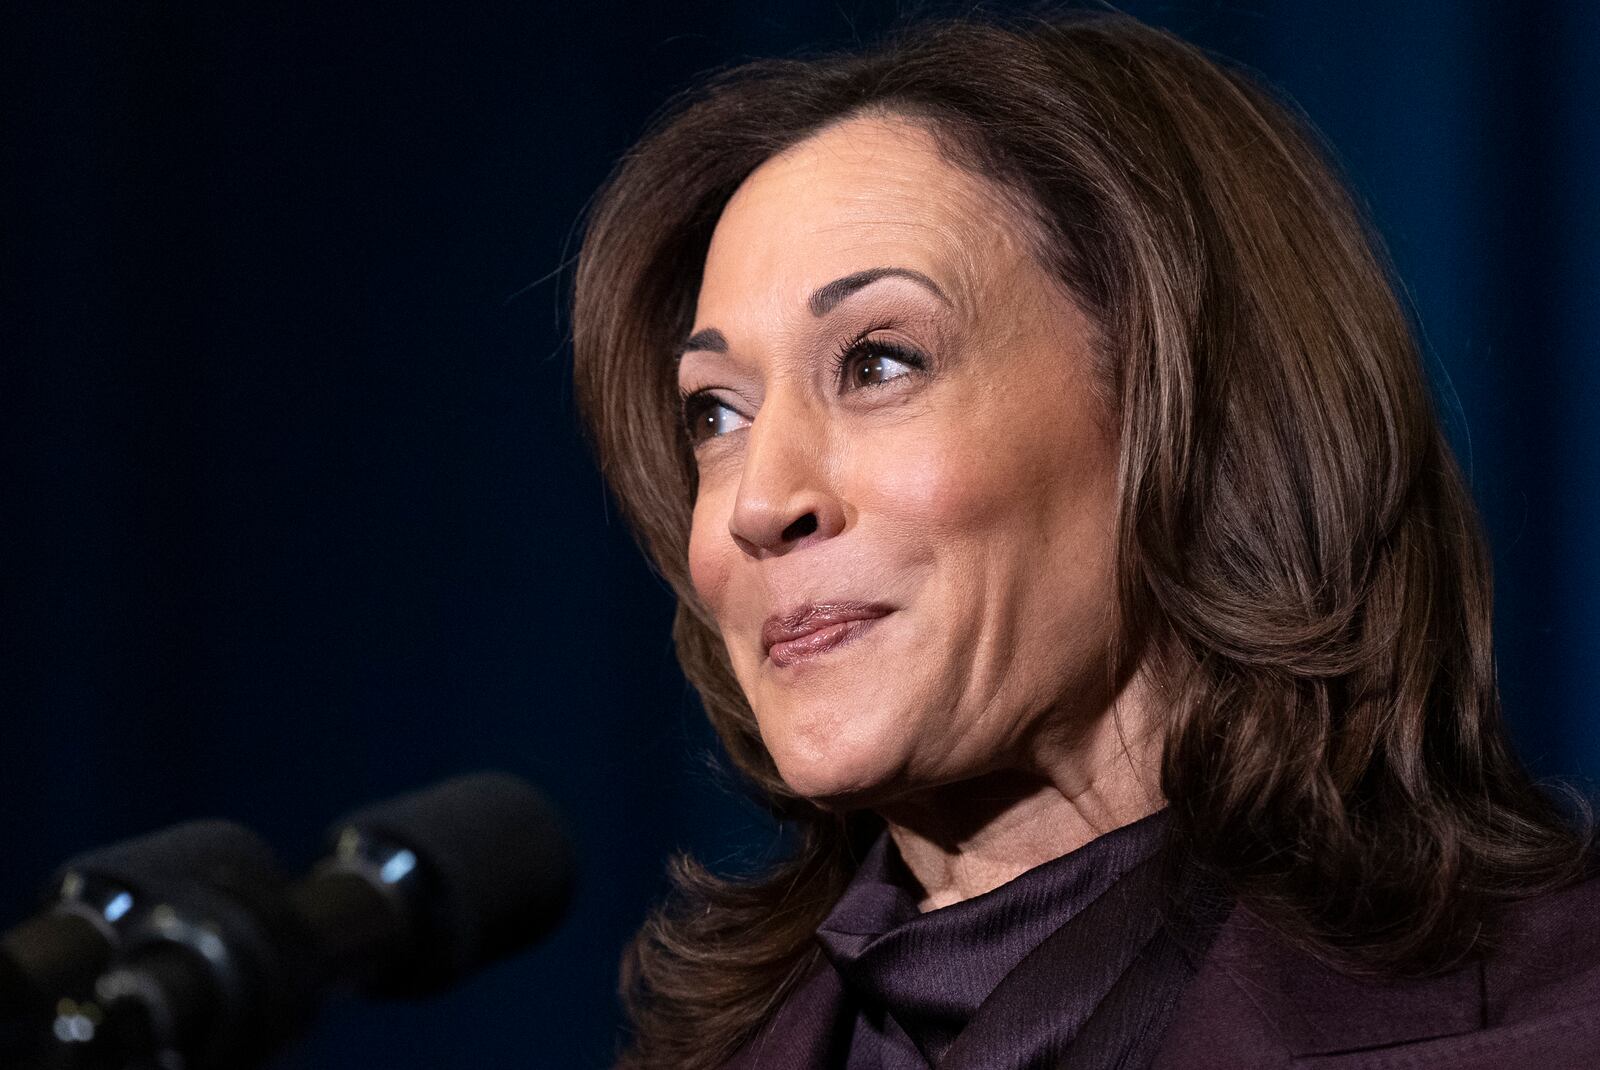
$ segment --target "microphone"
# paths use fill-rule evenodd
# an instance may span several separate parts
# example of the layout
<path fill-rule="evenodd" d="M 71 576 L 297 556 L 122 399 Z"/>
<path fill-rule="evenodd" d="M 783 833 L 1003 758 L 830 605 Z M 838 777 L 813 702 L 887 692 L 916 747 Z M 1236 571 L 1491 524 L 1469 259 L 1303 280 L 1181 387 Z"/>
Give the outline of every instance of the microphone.
<path fill-rule="evenodd" d="M 132 932 L 164 901 L 187 898 L 196 889 L 237 886 L 287 887 L 271 849 L 241 825 L 219 820 L 192 821 L 84 853 L 64 864 L 50 883 L 43 910 L 0 936 L 0 1051 L 13 1051 L 41 1021 L 48 1025 L 50 1009 L 58 999 L 85 996 Z"/>
<path fill-rule="evenodd" d="M 229 896 L 200 923 L 144 932 L 96 984 L 92 1014 L 79 1007 L 71 1024 L 56 1021 L 54 1066 L 108 1070 L 179 1063 L 192 1070 L 253 1066 L 305 1026 L 316 1003 L 333 989 L 346 986 L 376 996 L 420 996 L 443 990 L 475 971 L 528 946 L 555 926 L 570 899 L 574 865 L 571 846 L 551 805 L 528 783 L 504 773 L 484 773 L 459 778 L 349 814 L 330 828 L 331 850 L 303 881 L 264 896 Z"/>
<path fill-rule="evenodd" d="M 569 903 L 575 865 L 571 845 L 551 804 L 527 782 L 504 773 L 480 773 L 447 781 L 428 789 L 356 811 L 332 825 L 330 854 L 291 894 L 310 925 L 325 980 L 350 982 L 370 995 L 415 997 L 444 990 L 471 973 L 534 943 L 555 927 Z"/>

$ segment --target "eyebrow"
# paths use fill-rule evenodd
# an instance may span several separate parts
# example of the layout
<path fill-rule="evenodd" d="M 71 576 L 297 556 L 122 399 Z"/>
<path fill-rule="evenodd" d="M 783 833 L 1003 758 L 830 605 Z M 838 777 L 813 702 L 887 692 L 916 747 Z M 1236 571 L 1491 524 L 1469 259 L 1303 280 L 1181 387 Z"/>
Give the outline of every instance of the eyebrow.
<path fill-rule="evenodd" d="M 722 354 L 727 352 L 728 345 L 724 335 L 717 328 L 705 328 L 695 333 L 675 349 L 673 355 L 675 359 L 680 358 L 689 351 L 704 351 Z"/>
<path fill-rule="evenodd" d="M 899 277 L 918 283 L 946 304 L 951 303 L 944 291 L 927 275 L 910 268 L 891 266 L 884 266 L 862 270 L 827 283 L 815 290 L 808 299 L 808 307 L 814 317 L 825 316 L 847 297 L 867 286 L 884 278 Z M 725 337 L 717 328 L 705 328 L 695 333 L 673 351 L 675 360 L 691 350 L 726 354 L 729 346 Z"/>
<path fill-rule="evenodd" d="M 946 304 L 950 303 L 949 299 L 935 282 L 923 273 L 904 267 L 885 266 L 866 269 L 840 278 L 824 285 L 813 292 L 808 301 L 808 306 L 814 317 L 824 316 L 845 298 L 868 285 L 887 277 L 899 277 L 908 279 L 921 285 Z"/>

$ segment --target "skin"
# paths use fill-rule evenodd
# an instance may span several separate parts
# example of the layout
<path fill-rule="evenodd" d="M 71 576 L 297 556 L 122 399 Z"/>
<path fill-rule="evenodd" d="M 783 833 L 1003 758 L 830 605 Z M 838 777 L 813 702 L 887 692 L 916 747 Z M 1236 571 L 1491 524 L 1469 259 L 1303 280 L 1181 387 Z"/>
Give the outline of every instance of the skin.
<path fill-rule="evenodd" d="M 1114 681 L 1107 652 L 1113 637 L 1117 439 L 1093 377 L 1094 326 L 1067 292 L 1029 256 L 1016 217 L 987 180 L 947 163 L 924 127 L 890 115 L 840 121 L 761 165 L 736 192 L 719 219 L 703 269 L 692 340 L 678 363 L 699 473 L 689 552 L 692 582 L 715 618 L 766 745 L 787 785 L 824 807 L 880 812 L 930 909 L 986 892 L 1032 867 L 1159 808 L 1151 695 L 1140 670 Z M 764 622 L 795 605 L 853 601 L 883 604 L 892 610 L 842 644 L 790 665 L 776 664 L 761 641 Z M 829 282 L 881 266 L 910 269 L 934 285 L 891 274 L 859 287 L 819 316 L 812 294 Z M 865 336 L 840 367 L 835 355 Z"/>

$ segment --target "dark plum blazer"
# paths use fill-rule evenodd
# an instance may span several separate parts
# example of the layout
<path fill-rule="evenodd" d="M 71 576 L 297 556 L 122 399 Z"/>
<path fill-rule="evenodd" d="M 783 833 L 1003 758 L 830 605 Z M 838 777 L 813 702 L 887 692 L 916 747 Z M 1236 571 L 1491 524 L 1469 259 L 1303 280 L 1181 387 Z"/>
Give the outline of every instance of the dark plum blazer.
<path fill-rule="evenodd" d="M 1525 902 L 1510 910 L 1500 951 L 1438 978 L 1391 982 L 1356 981 L 1293 949 L 1240 909 L 1227 917 L 1184 987 L 1151 1066 L 1159 1070 L 1600 1070 L 1600 878 Z M 966 1029 L 978 1032 L 940 1063 L 939 1070 L 1014 1070 L 1021 1065 L 1005 1052 L 1022 1033 L 1049 1029 L 1051 1010 L 1072 970 L 1065 953 L 1052 955 L 1044 946 L 1025 963 L 1026 979 L 1009 977 L 1002 999 L 989 1001 Z M 763 1031 L 728 1063 L 726 1070 L 823 1070 L 839 1064 L 826 1024 L 837 1018 L 844 993 L 835 970 L 822 968 L 812 974 L 783 1005 L 784 1029 Z"/>
<path fill-rule="evenodd" d="M 1355 981 L 1284 945 L 1240 911 L 1228 920 L 1181 1000 L 1176 1018 L 1166 1033 L 1155 1065 L 1158 1070 L 1247 1070 L 1288 1067 L 1323 1070 L 1591 1070 L 1600 1069 L 1600 879 L 1592 879 L 1568 890 L 1526 901 L 1511 909 L 1500 952 L 1435 979 L 1389 983 Z"/>

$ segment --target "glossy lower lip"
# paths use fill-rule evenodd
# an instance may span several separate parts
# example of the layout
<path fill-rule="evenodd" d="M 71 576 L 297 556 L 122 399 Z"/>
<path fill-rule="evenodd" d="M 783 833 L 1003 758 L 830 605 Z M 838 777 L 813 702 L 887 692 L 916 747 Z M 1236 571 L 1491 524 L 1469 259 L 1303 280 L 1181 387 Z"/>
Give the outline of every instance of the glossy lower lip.
<path fill-rule="evenodd" d="M 768 657 L 774 665 L 781 668 L 816 658 L 852 641 L 874 626 L 882 617 L 871 617 L 843 621 L 827 625 L 803 636 L 773 644 L 768 650 Z"/>

